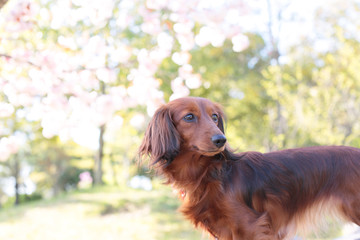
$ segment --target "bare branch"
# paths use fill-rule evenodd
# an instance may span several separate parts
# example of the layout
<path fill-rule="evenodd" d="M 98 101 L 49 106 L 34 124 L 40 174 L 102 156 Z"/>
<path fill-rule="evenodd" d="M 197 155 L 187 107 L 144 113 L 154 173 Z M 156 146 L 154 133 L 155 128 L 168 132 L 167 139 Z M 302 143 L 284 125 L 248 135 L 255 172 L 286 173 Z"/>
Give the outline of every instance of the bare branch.
<path fill-rule="evenodd" d="M 0 59 L 1 57 L 11 59 L 16 61 L 19 62 L 25 63 L 37 68 L 41 69 L 41 66 L 38 65 L 28 60 L 20 59 L 7 54 L 4 54 L 0 53 Z"/>
<path fill-rule="evenodd" d="M 0 0 L 0 9 L 9 1 L 7 0 Z"/>

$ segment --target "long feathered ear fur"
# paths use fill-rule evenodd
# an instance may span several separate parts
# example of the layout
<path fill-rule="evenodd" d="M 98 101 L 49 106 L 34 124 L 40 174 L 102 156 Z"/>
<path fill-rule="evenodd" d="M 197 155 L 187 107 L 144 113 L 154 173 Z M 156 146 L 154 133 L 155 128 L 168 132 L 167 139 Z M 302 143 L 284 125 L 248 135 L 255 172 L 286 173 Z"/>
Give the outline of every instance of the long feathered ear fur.
<path fill-rule="evenodd" d="M 218 128 L 221 130 L 224 135 L 225 133 L 225 125 L 226 117 L 223 111 L 221 106 L 218 104 L 214 104 L 216 105 L 218 109 L 219 117 Z"/>
<path fill-rule="evenodd" d="M 224 124 L 225 126 L 224 122 L 224 118 L 221 114 L 219 117 L 218 128 L 219 126 L 219 128 L 222 132 L 223 133 L 225 134 Z"/>
<path fill-rule="evenodd" d="M 226 145 L 224 150 L 221 155 L 223 157 L 227 160 L 236 161 L 242 158 L 243 156 L 244 155 L 235 154 L 233 149 L 232 151 L 228 145 Z M 220 105 L 216 104 L 216 105 L 218 109 L 219 117 L 218 128 L 223 132 L 221 133 L 225 134 L 225 129 L 226 117 Z"/>
<path fill-rule="evenodd" d="M 156 112 L 149 124 L 146 131 L 141 146 L 140 144 L 139 153 L 140 158 L 146 156 L 150 156 L 150 164 L 154 165 L 158 163 L 168 165 L 172 162 L 179 152 L 180 148 L 180 136 L 175 127 L 173 123 L 170 111 L 165 105 L 156 111 Z"/>

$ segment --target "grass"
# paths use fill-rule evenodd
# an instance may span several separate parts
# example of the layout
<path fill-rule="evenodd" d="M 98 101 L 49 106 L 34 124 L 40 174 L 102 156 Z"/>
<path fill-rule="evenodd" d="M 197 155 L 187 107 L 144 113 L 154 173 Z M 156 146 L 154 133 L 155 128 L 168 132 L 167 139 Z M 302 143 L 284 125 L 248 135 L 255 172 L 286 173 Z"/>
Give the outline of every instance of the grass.
<path fill-rule="evenodd" d="M 168 186 L 157 186 L 155 190 L 149 192 L 145 191 L 126 188 L 104 187 L 72 192 L 53 199 L 33 202 L 0 211 L 0 239 L 23 240 L 74 240 L 97 240 L 101 239 L 108 240 L 189 240 L 207 239 L 207 237 L 197 230 L 176 211 L 180 203 Z M 339 235 L 340 230 L 339 225 L 331 225 L 325 233 L 307 238 L 327 240 Z"/>
<path fill-rule="evenodd" d="M 0 239 L 25 240 L 59 239 L 94 240 L 102 239 L 107 240 L 141 240 L 145 239 L 152 240 L 184 239 L 188 240 L 202 239 L 202 233 L 196 230 L 176 212 L 179 202 L 169 188 L 162 187 L 149 192 L 139 190 L 125 189 L 110 187 L 104 187 L 85 191 L 79 191 L 64 195 L 52 200 L 44 200 L 0 211 Z"/>

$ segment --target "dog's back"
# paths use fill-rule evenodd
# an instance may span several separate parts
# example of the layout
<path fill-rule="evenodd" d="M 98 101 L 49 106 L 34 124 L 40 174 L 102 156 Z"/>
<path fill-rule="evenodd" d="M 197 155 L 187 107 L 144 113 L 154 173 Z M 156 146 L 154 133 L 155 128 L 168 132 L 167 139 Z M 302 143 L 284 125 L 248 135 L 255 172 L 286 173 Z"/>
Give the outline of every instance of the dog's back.
<path fill-rule="evenodd" d="M 279 231 L 281 235 L 294 234 L 296 230 L 306 225 L 312 225 L 317 222 L 322 214 L 331 214 L 360 225 L 360 149 L 351 147 L 337 146 L 327 146 L 325 147 L 314 147 L 291 149 L 267 153 L 263 154 L 254 152 L 250 152 L 245 155 L 243 159 L 245 164 L 248 168 L 247 181 L 247 188 L 250 192 L 245 199 L 248 205 L 259 212 L 268 212 L 271 221 L 275 231 Z"/>

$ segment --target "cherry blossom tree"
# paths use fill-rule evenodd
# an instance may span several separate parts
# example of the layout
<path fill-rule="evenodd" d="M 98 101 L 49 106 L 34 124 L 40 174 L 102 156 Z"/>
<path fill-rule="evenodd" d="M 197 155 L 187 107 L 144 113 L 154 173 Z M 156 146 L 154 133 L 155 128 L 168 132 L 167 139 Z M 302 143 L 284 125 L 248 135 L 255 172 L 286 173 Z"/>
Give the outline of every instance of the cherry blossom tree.
<path fill-rule="evenodd" d="M 240 23 L 247 9 L 242 1 L 184 0 L 108 0 L 100 1 L 94 0 L 34 1 L 9 1 L 1 10 L 0 25 L 0 90 L 0 120 L 3 124 L 10 118 L 23 120 L 40 124 L 43 136 L 48 139 L 57 136 L 63 141 L 71 140 L 97 151 L 95 166 L 95 184 L 102 183 L 102 158 L 104 154 L 104 138 L 108 124 L 121 127 L 122 119 L 118 112 L 144 105 L 151 116 L 157 107 L 165 101 L 161 87 L 165 80 L 156 76 L 163 62 L 170 59 L 177 67 L 177 77 L 171 80 L 171 99 L 189 95 L 191 89 L 199 88 L 203 83 L 201 75 L 193 70 L 191 63 L 191 51 L 209 45 L 220 48 L 228 38 L 232 41 L 233 51 L 240 52 L 248 47 L 249 41 L 243 33 Z M 14 133 L 17 129 L 10 131 L 8 127 L 0 128 L 0 161 L 7 161 L 21 146 Z M 7 1 L 0 1 L 0 6 Z"/>

